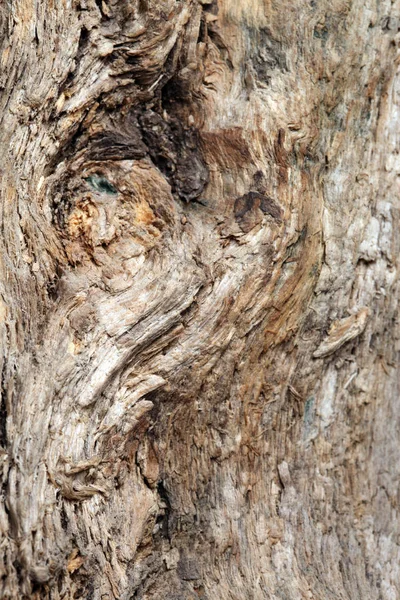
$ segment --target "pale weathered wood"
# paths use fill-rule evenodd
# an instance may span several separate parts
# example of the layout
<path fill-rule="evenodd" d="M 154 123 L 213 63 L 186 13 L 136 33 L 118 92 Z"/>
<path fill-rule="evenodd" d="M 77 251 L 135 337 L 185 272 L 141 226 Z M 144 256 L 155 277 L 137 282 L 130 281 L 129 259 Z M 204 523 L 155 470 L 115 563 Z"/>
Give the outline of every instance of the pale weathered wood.
<path fill-rule="evenodd" d="M 2 390 L 1 419 L 0 598 L 188 600 L 307 599 L 395 600 L 400 598 L 399 321 L 399 190 L 400 80 L 398 70 L 400 14 L 399 0 L 9 0 L 1 5 L 0 103 L 1 159 L 0 321 Z"/>

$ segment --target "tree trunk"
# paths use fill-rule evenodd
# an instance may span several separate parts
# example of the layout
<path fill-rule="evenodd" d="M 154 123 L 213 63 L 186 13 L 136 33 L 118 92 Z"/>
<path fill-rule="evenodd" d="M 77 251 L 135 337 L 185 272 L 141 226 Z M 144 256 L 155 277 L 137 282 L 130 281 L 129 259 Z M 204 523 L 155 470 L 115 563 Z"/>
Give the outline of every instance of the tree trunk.
<path fill-rule="evenodd" d="M 400 3 L 395 0 L 10 0 L 0 6 L 2 45 L 0 56 L 1 184 L 0 324 L 2 389 L 0 447 L 2 492 L 0 506 L 0 595 L 2 599 L 184 600 L 400 599 L 399 315 L 399 269 L 400 83 L 398 62 Z"/>

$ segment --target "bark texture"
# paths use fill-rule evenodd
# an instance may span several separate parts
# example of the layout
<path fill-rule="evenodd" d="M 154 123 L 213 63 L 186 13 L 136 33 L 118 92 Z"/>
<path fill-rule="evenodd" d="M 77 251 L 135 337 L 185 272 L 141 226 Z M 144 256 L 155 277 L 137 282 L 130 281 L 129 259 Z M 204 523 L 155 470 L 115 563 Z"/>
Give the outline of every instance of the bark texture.
<path fill-rule="evenodd" d="M 400 101 L 399 52 L 400 3 L 394 0 L 9 0 L 0 4 L 1 50 L 0 54 L 1 208 L 0 272 L 1 406 L 0 598 L 62 600 L 260 600 L 395 600 L 400 598 L 399 321 L 399 253 Z"/>

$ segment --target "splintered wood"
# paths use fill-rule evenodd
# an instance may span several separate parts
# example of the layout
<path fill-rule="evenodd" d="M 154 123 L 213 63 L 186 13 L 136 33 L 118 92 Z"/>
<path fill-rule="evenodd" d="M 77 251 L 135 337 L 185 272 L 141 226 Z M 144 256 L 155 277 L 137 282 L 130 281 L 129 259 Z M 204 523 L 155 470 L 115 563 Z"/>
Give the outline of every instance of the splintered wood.
<path fill-rule="evenodd" d="M 186 600 L 309 599 L 394 600 L 399 597 L 399 349 L 399 155 L 400 151 L 399 0 L 37 0 L 9 0 L 0 4 L 0 345 L 1 398 L 0 409 L 0 598 L 6 600 Z"/>
<path fill-rule="evenodd" d="M 334 322 L 330 328 L 327 337 L 313 354 L 314 358 L 320 358 L 328 356 L 336 351 L 340 348 L 347 342 L 359 336 L 365 329 L 368 317 L 370 312 L 368 308 L 363 308 L 356 314 L 351 316 Z"/>

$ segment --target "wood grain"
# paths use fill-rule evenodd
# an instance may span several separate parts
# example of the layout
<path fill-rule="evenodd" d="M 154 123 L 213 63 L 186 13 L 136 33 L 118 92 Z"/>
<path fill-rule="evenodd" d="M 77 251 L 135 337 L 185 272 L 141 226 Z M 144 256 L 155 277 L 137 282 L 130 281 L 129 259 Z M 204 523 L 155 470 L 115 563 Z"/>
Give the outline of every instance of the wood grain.
<path fill-rule="evenodd" d="M 400 82 L 398 71 L 400 5 L 397 0 L 177 0 L 11 0 L 0 5 L 0 175 L 1 179 L 0 298 L 1 373 L 0 462 L 1 598 L 125 600 L 363 599 L 392 600 L 399 598 L 399 319 L 398 315 Z"/>

